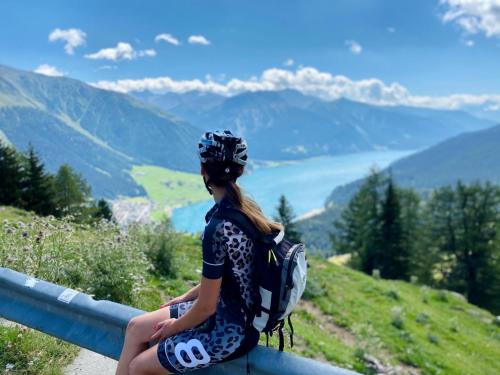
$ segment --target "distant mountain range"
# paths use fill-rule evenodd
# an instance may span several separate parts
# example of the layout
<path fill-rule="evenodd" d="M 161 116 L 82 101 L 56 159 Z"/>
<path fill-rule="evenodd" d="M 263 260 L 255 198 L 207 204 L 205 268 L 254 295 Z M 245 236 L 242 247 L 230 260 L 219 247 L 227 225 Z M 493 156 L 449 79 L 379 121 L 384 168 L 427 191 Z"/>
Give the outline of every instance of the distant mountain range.
<path fill-rule="evenodd" d="M 76 80 L 62 77 L 56 78 L 14 69 L 0 65 L 0 134 L 19 149 L 24 150 L 30 142 L 41 155 L 49 170 L 54 171 L 61 163 L 69 163 L 89 181 L 96 195 L 105 197 L 145 195 L 141 187 L 135 184 L 128 172 L 133 164 L 152 164 L 185 171 L 197 171 L 195 143 L 199 136 L 199 130 L 187 123 L 155 107 L 126 95 L 98 89 Z"/>
<path fill-rule="evenodd" d="M 327 102 L 290 90 L 274 92 L 248 92 L 233 97 L 225 98 L 216 95 L 192 92 L 188 94 L 157 94 L 147 93 L 137 94 L 141 99 L 166 109 L 186 119 L 201 129 L 220 128 L 229 128 L 246 137 L 250 145 L 251 156 L 258 159 L 280 160 L 297 159 L 328 154 L 338 154 L 385 149 L 416 149 L 425 147 L 462 132 L 481 129 L 493 125 L 491 121 L 477 118 L 465 112 L 436 110 L 406 107 L 379 107 L 342 99 L 332 102 Z"/>
<path fill-rule="evenodd" d="M 424 150 L 401 159 L 393 163 L 384 171 L 391 174 L 399 186 L 416 189 L 422 192 L 430 191 L 438 187 L 455 184 L 459 180 L 468 183 L 479 181 L 484 182 L 500 183 L 500 124 L 493 127 L 473 132 L 464 133 L 441 142 Z M 327 200 L 325 212 L 310 219 L 305 220 L 300 224 L 301 228 L 308 232 L 307 238 L 313 247 L 323 248 L 329 246 L 328 233 L 333 229 L 332 224 L 334 220 L 340 214 L 340 207 L 346 204 L 359 188 L 363 181 L 362 179 L 335 189 Z"/>
<path fill-rule="evenodd" d="M 378 107 L 341 99 L 334 102 L 327 102 L 290 90 L 275 92 L 250 92 L 227 98 L 216 94 L 198 92 L 157 94 L 147 92 L 128 95 L 102 90 L 76 80 L 62 77 L 49 77 L 0 65 L 0 138 L 4 138 L 23 151 L 31 142 L 52 172 L 61 164 L 69 163 L 87 179 L 92 186 L 95 195 L 108 197 L 145 195 L 144 190 L 132 180 L 129 173 L 133 165 L 148 164 L 189 172 L 197 172 L 196 142 L 203 129 L 230 128 L 246 137 L 250 145 L 250 157 L 254 160 L 282 160 L 383 149 L 413 149 L 427 146 L 462 132 L 490 127 L 493 123 L 460 111 L 441 111 L 402 107 Z"/>

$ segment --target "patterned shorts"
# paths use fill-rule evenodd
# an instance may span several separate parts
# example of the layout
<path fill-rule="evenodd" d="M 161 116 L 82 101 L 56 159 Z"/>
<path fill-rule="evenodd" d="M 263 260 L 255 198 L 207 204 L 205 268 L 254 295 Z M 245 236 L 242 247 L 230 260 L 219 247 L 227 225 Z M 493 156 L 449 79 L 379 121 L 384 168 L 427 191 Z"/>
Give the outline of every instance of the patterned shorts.
<path fill-rule="evenodd" d="M 157 352 L 160 363 L 171 373 L 181 373 L 210 366 L 222 362 L 235 352 L 240 346 L 245 336 L 244 328 L 240 325 L 228 322 L 218 314 L 215 314 L 206 321 L 195 328 L 180 333 L 159 342 Z M 179 318 L 189 310 L 194 302 L 183 302 L 178 304 L 170 306 L 170 316 L 173 318 Z"/>

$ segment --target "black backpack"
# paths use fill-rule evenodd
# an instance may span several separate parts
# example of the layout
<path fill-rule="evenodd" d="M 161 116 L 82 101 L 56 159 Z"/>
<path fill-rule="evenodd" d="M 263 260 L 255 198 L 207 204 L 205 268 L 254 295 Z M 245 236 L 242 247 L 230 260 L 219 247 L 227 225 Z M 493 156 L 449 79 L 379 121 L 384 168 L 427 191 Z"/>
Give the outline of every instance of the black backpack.
<path fill-rule="evenodd" d="M 285 238 L 283 231 L 269 235 L 262 235 L 248 217 L 239 210 L 234 208 L 225 207 L 218 210 L 215 216 L 220 219 L 225 219 L 237 225 L 254 243 L 255 250 L 254 261 L 254 272 L 253 279 L 256 293 L 252 310 L 247 312 L 249 326 L 257 331 L 265 333 L 267 339 L 277 331 L 279 335 L 279 350 L 282 351 L 284 347 L 283 327 L 287 318 L 290 330 L 290 343 L 293 347 L 293 326 L 291 322 L 291 313 L 299 301 L 305 289 L 307 276 L 307 265 L 305 247 L 302 243 L 294 244 Z M 243 306 L 247 305 L 243 301 Z"/>

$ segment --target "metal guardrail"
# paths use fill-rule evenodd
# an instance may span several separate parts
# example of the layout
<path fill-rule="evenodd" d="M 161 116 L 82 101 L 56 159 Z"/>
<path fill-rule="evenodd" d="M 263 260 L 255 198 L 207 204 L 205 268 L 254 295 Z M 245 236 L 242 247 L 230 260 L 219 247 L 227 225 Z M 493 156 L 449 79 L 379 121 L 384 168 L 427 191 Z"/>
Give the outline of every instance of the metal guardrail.
<path fill-rule="evenodd" d="M 19 323 L 112 358 L 118 359 L 123 345 L 126 326 L 131 318 L 144 313 L 144 311 L 109 301 L 97 301 L 85 294 L 44 281 L 35 279 L 21 273 L 5 268 L 0 268 L 0 317 Z M 307 374 L 324 375 L 355 375 L 356 373 L 291 354 L 279 352 L 273 349 L 259 346 L 250 352 L 248 356 L 252 375 L 302 375 Z M 205 369 L 196 371 L 196 374 L 215 375 L 229 375 L 246 374 L 246 356 L 238 359 Z"/>

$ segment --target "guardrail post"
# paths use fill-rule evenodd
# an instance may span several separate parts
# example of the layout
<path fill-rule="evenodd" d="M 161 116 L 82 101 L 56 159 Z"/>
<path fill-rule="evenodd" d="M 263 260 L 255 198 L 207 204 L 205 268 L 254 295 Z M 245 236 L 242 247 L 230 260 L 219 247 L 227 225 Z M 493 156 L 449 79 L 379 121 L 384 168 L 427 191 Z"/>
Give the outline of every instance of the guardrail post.
<path fill-rule="evenodd" d="M 123 345 L 126 326 L 131 318 L 144 313 L 144 311 L 109 301 L 96 301 L 88 295 L 41 280 L 38 280 L 18 272 L 5 268 L 0 268 L 0 317 L 19 323 L 114 359 L 118 359 Z M 355 375 L 356 373 L 291 354 L 279 352 L 273 349 L 259 346 L 250 352 L 248 358 L 252 375 L 303 375 L 308 374 L 323 375 Z M 246 374 L 247 356 L 206 369 L 195 371 L 201 375 L 229 375 Z"/>

